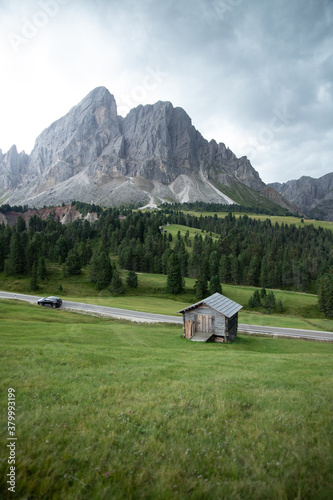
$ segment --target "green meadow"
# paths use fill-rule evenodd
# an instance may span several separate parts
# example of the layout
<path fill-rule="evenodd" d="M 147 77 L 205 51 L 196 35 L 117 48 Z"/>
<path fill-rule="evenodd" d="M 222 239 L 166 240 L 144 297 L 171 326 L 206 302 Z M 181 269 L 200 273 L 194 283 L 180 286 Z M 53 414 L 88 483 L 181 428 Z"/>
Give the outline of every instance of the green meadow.
<path fill-rule="evenodd" d="M 303 218 L 294 216 L 281 216 L 273 215 L 257 214 L 253 214 L 249 212 L 234 212 L 233 215 L 237 218 L 241 216 L 248 215 L 250 218 L 263 221 L 267 219 L 271 220 L 272 224 L 278 223 L 279 224 L 286 224 L 290 225 L 293 224 L 297 227 L 301 227 L 304 225 L 312 225 L 317 228 L 317 227 L 321 227 L 325 229 L 333 229 L 333 221 L 324 221 L 312 219 Z M 184 214 L 190 214 L 194 215 L 198 217 L 203 216 L 212 216 L 216 213 L 217 217 L 222 218 L 226 217 L 228 214 L 228 212 L 206 212 L 202 211 L 198 212 L 194 211 L 183 211 Z"/>
<path fill-rule="evenodd" d="M 233 344 L 202 344 L 183 340 L 181 327 L 173 325 L 140 325 L 123 321 L 110 320 L 43 308 L 17 301 L 0 300 L 0 349 L 1 419 L 0 484 L 1 498 L 52 499 L 222 499 L 331 499 L 333 494 L 332 417 L 332 386 L 333 344 L 256 337 L 240 335 Z M 15 389 L 16 413 L 16 494 L 8 491 L 6 482 L 8 470 L 7 388 Z"/>
<path fill-rule="evenodd" d="M 53 263 L 48 263 L 48 279 L 41 284 L 39 290 L 32 293 L 39 296 L 60 295 L 63 299 L 100 305 L 170 315 L 177 315 L 177 311 L 197 301 L 194 292 L 195 279 L 185 278 L 186 286 L 184 292 L 178 295 L 166 294 L 166 276 L 158 274 L 138 273 L 139 286 L 136 290 L 125 287 L 125 293 L 118 296 L 113 296 L 106 290 L 98 293 L 89 279 L 88 270 L 84 268 L 81 275 L 64 278 L 60 267 Z M 283 304 L 283 314 L 266 314 L 258 310 L 252 310 L 248 308 L 248 301 L 256 288 L 248 286 L 222 284 L 222 294 L 244 306 L 239 315 L 240 323 L 269 326 L 278 326 L 304 329 L 333 331 L 333 320 L 325 319 L 318 309 L 318 295 L 282 290 L 273 290 L 277 301 L 281 300 Z M 4 273 L 0 273 L 0 290 L 31 294 L 28 278 L 5 278 Z M 127 272 L 123 270 L 120 273 L 125 284 Z M 58 291 L 61 285 L 62 290 Z"/>

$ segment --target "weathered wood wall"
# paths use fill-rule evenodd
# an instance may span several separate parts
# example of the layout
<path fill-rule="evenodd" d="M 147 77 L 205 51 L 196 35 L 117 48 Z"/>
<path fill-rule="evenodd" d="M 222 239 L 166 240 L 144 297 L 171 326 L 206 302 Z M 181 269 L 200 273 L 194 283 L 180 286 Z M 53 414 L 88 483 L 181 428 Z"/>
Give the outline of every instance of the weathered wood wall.
<path fill-rule="evenodd" d="M 238 313 L 236 313 L 233 317 L 228 319 L 228 331 L 229 341 L 233 341 L 236 336 L 237 336 L 238 324 Z"/>
<path fill-rule="evenodd" d="M 205 305 L 202 305 L 189 311 L 186 311 L 183 316 L 185 338 L 189 339 L 197 332 L 212 332 L 216 337 L 222 339 L 223 337 L 225 341 L 233 341 L 237 334 L 238 322 L 238 313 L 229 319 L 222 314 L 217 312 Z"/>

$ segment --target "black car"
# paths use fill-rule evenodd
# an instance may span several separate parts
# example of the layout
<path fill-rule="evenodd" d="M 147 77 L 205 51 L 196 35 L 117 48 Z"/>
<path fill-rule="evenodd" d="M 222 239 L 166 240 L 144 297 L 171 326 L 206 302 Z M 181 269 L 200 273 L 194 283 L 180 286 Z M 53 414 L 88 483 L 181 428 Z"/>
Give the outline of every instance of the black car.
<path fill-rule="evenodd" d="M 37 305 L 47 306 L 55 308 L 59 308 L 62 304 L 62 299 L 59 298 L 54 296 L 50 296 L 50 297 L 39 299 L 37 303 L 39 304 Z"/>

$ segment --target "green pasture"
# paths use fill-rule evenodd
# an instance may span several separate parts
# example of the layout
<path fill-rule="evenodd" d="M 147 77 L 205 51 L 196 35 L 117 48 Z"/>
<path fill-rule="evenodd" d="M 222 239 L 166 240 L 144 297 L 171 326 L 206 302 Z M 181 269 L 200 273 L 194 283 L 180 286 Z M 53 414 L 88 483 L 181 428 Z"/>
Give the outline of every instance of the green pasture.
<path fill-rule="evenodd" d="M 322 221 L 311 219 L 304 218 L 302 223 L 302 217 L 290 216 L 276 216 L 261 214 L 253 214 L 249 212 L 236 212 L 232 214 L 237 218 L 246 214 L 249 218 L 264 221 L 269 218 L 274 225 L 276 222 L 281 225 L 282 223 L 290 225 L 293 224 L 299 227 L 313 224 L 315 228 L 320 227 L 326 229 L 333 229 L 333 221 Z M 198 212 L 194 211 L 183 211 L 184 214 L 189 214 L 193 215 L 197 217 L 204 216 L 212 216 L 216 214 L 218 218 L 225 218 L 228 214 L 228 212 L 208 212 L 202 211 Z"/>
<path fill-rule="evenodd" d="M 125 294 L 113 297 L 107 289 L 99 293 L 89 280 L 88 272 L 85 268 L 81 275 L 64 278 L 58 265 L 50 264 L 47 281 L 41 285 L 39 290 L 33 294 L 40 296 L 55 295 L 61 296 L 64 300 L 68 300 L 141 311 L 172 315 L 176 315 L 177 311 L 197 301 L 194 292 L 195 279 L 186 278 L 185 282 L 186 286 L 184 292 L 178 295 L 166 294 L 166 275 L 143 273 L 138 273 L 139 286 L 136 290 L 125 287 Z M 268 315 L 261 311 L 248 309 L 248 301 L 255 289 L 254 287 L 222 284 L 222 291 L 225 296 L 237 302 L 243 306 L 239 319 L 241 323 L 298 328 L 333 331 L 333 321 L 324 319 L 323 314 L 319 312 L 317 305 L 318 299 L 316 295 L 289 291 L 273 290 L 277 301 L 281 299 L 284 309 L 282 314 L 274 314 Z M 29 278 L 7 278 L 0 272 L 0 290 L 22 293 L 31 293 L 29 289 Z M 122 270 L 121 275 L 125 284 L 127 271 Z M 62 290 L 58 291 L 61 284 Z"/>
<path fill-rule="evenodd" d="M 180 325 L 140 325 L 123 321 L 107 320 L 11 301 L 0 300 L 0 356 L 1 418 L 0 484 L 1 498 L 94 500 L 125 499 L 275 499 L 331 499 L 333 494 L 332 426 L 332 368 L 333 344 L 244 336 L 240 335 L 233 344 L 200 344 L 183 339 Z M 8 471 L 7 388 L 15 389 L 16 485 L 15 495 L 8 491 L 6 481 Z"/>
<path fill-rule="evenodd" d="M 164 226 L 164 230 L 165 230 L 172 235 L 173 240 L 171 244 L 171 248 L 174 247 L 177 240 L 177 235 L 179 232 L 183 239 L 188 231 L 189 234 L 189 239 L 193 242 L 195 235 L 201 235 L 204 239 L 206 235 L 212 236 L 214 241 L 219 240 L 219 235 L 205 231 L 195 228 L 188 227 L 183 225 L 175 224 L 171 224 L 168 226 Z M 191 247 L 186 247 L 187 251 L 191 254 L 192 248 Z"/>

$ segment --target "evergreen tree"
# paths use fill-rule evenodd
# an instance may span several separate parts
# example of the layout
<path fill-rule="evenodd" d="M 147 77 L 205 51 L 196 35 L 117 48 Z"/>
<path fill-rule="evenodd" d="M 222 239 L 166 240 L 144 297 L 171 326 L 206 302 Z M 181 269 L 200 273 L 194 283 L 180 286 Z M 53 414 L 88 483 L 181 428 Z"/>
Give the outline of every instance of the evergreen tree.
<path fill-rule="evenodd" d="M 113 273 L 111 283 L 109 289 L 111 292 L 111 293 L 115 295 L 122 294 L 124 291 L 122 280 L 116 267 L 113 268 Z"/>
<path fill-rule="evenodd" d="M 91 258 L 91 249 L 90 245 L 85 243 L 86 242 L 81 241 L 78 245 L 77 247 L 77 251 L 79 255 L 81 261 L 81 265 L 82 267 L 87 265 Z"/>
<path fill-rule="evenodd" d="M 267 294 L 266 300 L 265 302 L 265 306 L 271 309 L 272 311 L 275 307 L 276 301 L 275 297 L 274 292 L 270 291 Z"/>
<path fill-rule="evenodd" d="M 254 305 L 254 301 L 253 296 L 251 296 L 248 301 L 248 306 L 249 308 L 253 308 L 255 307 Z"/>
<path fill-rule="evenodd" d="M 238 259 L 235 255 L 231 254 L 229 258 L 230 258 L 230 268 L 231 278 L 231 282 L 235 284 L 239 284 L 240 282 L 240 267 Z"/>
<path fill-rule="evenodd" d="M 68 252 L 68 244 L 66 239 L 62 236 L 61 237 L 60 236 L 56 242 L 56 244 L 54 250 L 54 259 L 60 263 L 58 264 L 61 264 L 65 262 Z"/>
<path fill-rule="evenodd" d="M 260 268 L 260 263 L 259 259 L 255 254 L 251 259 L 246 277 L 246 281 L 248 285 L 253 286 L 258 286 L 259 282 Z"/>
<path fill-rule="evenodd" d="M 103 249 L 102 251 L 95 251 L 91 259 L 89 269 L 90 277 L 91 281 L 95 283 L 98 290 L 101 290 L 108 287 L 111 283 L 113 271 L 109 256 L 106 250 Z"/>
<path fill-rule="evenodd" d="M 129 271 L 128 275 L 127 276 L 126 281 L 127 285 L 131 288 L 137 288 L 138 286 L 138 279 L 137 274 L 133 271 Z"/>
<path fill-rule="evenodd" d="M 174 252 L 175 252 L 178 258 L 181 271 L 183 277 L 186 277 L 188 273 L 188 254 L 186 250 L 184 242 L 180 235 L 180 231 L 177 236 L 177 240 L 174 248 Z"/>
<path fill-rule="evenodd" d="M 214 275 L 216 276 L 212 276 L 211 281 L 210 279 L 209 290 L 210 294 L 213 294 L 217 292 L 221 294 L 222 294 L 222 289 L 220 280 L 218 275 Z"/>
<path fill-rule="evenodd" d="M 32 268 L 30 279 L 30 289 L 31 291 L 35 291 L 38 290 L 37 275 L 37 267 L 36 262 L 34 262 Z"/>
<path fill-rule="evenodd" d="M 120 249 L 119 256 L 119 266 L 124 269 L 131 270 L 133 269 L 134 252 L 131 246 L 127 244 L 127 245 Z"/>
<path fill-rule="evenodd" d="M 260 306 L 261 302 L 261 299 L 260 294 L 258 290 L 255 290 L 253 294 L 253 307 L 257 307 Z"/>
<path fill-rule="evenodd" d="M 46 272 L 47 274 L 46 268 L 45 261 L 44 257 L 39 257 L 38 261 L 37 274 L 37 275 L 40 280 L 46 280 Z"/>
<path fill-rule="evenodd" d="M 10 246 L 10 251 L 8 259 L 5 264 L 5 271 L 6 275 L 21 275 L 26 273 L 26 258 L 25 249 L 22 243 L 20 234 L 15 232 L 12 236 Z"/>
<path fill-rule="evenodd" d="M 162 256 L 162 264 L 163 274 L 167 275 L 168 273 L 168 262 L 170 257 L 173 252 L 174 251 L 169 248 L 167 248 L 164 252 Z"/>
<path fill-rule="evenodd" d="M 219 274 L 219 268 L 220 260 L 218 252 L 215 250 L 213 251 L 212 251 L 210 255 L 209 260 L 210 277 L 215 276 Z"/>
<path fill-rule="evenodd" d="M 224 254 L 221 257 L 219 265 L 219 274 L 221 282 L 228 283 L 230 283 L 230 261 L 228 256 Z"/>
<path fill-rule="evenodd" d="M 81 273 L 81 260 L 79 255 L 74 248 L 73 250 L 70 250 L 64 264 L 64 274 L 71 275 L 77 275 Z"/>
<path fill-rule="evenodd" d="M 208 296 L 208 285 L 206 276 L 203 274 L 199 276 L 199 277 L 195 283 L 195 293 L 197 300 L 201 300 Z"/>
<path fill-rule="evenodd" d="M 179 260 L 176 254 L 172 252 L 168 260 L 168 265 L 167 284 L 166 288 L 168 293 L 177 294 L 182 292 L 183 288 L 183 280 L 179 263 Z"/>
<path fill-rule="evenodd" d="M 21 216 L 18 216 L 16 223 L 16 231 L 19 233 L 21 233 L 26 230 L 26 224 L 24 220 Z"/>
<path fill-rule="evenodd" d="M 4 270 L 5 258 L 6 260 L 7 254 L 7 250 L 8 252 L 7 245 L 8 247 L 5 236 L 4 234 L 0 232 L 0 272 Z"/>
<path fill-rule="evenodd" d="M 321 279 L 319 288 L 318 299 L 318 304 L 320 311 L 322 311 L 326 317 L 333 318 L 333 273 L 325 274 Z"/>

